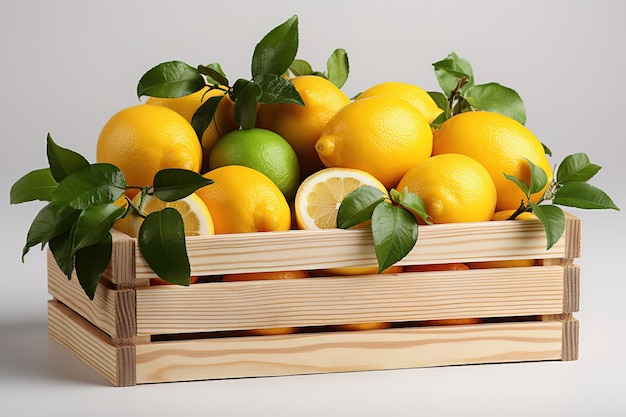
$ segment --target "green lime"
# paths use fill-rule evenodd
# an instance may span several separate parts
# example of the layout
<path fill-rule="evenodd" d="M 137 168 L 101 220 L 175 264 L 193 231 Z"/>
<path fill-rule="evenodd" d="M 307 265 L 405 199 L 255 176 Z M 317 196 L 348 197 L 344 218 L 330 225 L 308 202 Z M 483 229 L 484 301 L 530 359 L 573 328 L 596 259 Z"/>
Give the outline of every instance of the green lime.
<path fill-rule="evenodd" d="M 258 128 L 243 130 L 237 130 L 227 133 L 216 143 L 209 156 L 209 169 L 212 170 L 219 167 L 229 165 L 240 165 L 249 167 L 263 173 L 275 183 L 288 201 L 292 201 L 299 184 L 300 172 L 297 156 L 290 144 L 279 135 L 269 130 Z"/>

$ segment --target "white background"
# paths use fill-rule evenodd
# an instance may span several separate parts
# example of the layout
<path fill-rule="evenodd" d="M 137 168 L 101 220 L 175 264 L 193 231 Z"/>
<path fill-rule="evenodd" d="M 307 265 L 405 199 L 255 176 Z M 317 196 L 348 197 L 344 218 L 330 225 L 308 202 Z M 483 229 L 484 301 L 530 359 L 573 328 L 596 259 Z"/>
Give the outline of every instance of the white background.
<path fill-rule="evenodd" d="M 219 61 L 230 78 L 249 77 L 250 59 L 255 43 L 272 28 L 296 13 L 300 19 L 300 56 L 322 69 L 331 50 L 341 46 L 348 51 L 352 71 L 344 90 L 350 97 L 377 82 L 395 80 L 415 83 L 428 90 L 438 89 L 431 65 L 453 51 L 472 62 L 477 83 L 496 81 L 516 89 L 525 101 L 529 128 L 553 150 L 555 164 L 569 153 L 586 152 L 594 162 L 604 167 L 593 182 L 609 193 L 620 207 L 626 208 L 624 114 L 626 91 L 624 50 L 626 3 L 619 1 L 355 1 L 127 1 L 109 0 L 105 2 L 3 0 L 0 6 L 1 53 L 0 76 L 1 209 L 3 222 L 1 248 L 3 273 L 0 282 L 0 408 L 5 416 L 161 415 L 410 416 L 518 416 L 626 416 L 624 343 L 626 226 L 623 212 L 573 212 L 583 219 L 582 284 L 580 361 L 470 366 L 410 370 L 166 384 L 113 389 L 101 377 L 46 337 L 46 274 L 43 254 L 34 249 L 21 264 L 20 255 L 27 229 L 41 204 L 9 205 L 9 186 L 26 172 L 46 166 L 45 137 L 49 131 L 60 145 L 79 151 L 93 162 L 99 129 L 114 112 L 136 103 L 135 84 L 146 70 L 160 62 L 177 59 L 196 65 Z"/>

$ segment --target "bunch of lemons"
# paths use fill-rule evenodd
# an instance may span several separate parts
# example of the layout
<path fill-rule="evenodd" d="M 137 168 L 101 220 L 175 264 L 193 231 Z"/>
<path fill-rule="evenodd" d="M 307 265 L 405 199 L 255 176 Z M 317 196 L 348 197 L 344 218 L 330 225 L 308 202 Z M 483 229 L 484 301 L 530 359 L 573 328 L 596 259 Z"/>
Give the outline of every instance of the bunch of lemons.
<path fill-rule="evenodd" d="M 146 103 L 124 109 L 112 116 L 102 129 L 97 145 L 96 161 L 115 164 L 123 171 L 128 184 L 141 187 L 151 184 L 155 173 L 164 168 L 183 168 L 198 172 L 215 182 L 172 204 L 150 195 L 141 202 L 137 189 L 128 188 L 127 197 L 146 214 L 171 206 L 182 213 L 187 235 L 194 235 L 335 228 L 339 205 L 348 193 L 363 185 L 370 185 L 386 193 L 393 188 L 405 189 L 422 196 L 432 223 L 468 222 L 507 219 L 525 197 L 515 184 L 505 178 L 504 172 L 528 183 L 530 175 L 528 160 L 539 166 L 551 177 L 552 172 L 541 142 L 525 127 L 509 117 L 486 111 L 465 112 L 449 118 L 436 130 L 430 125 L 442 111 L 426 91 L 415 85 L 398 82 L 385 82 L 371 87 L 352 99 L 324 77 L 312 75 L 293 77 L 292 81 L 306 105 L 285 104 L 259 105 L 255 128 L 242 130 L 233 117 L 233 102 L 226 96 L 221 102 L 209 127 L 200 140 L 191 126 L 191 118 L 200 105 L 211 96 L 225 93 L 220 90 L 203 90 L 185 97 L 171 99 L 149 98 Z M 227 281 L 261 279 L 303 278 L 310 276 L 307 270 L 271 274 L 244 274 L 223 277 Z M 136 238 L 142 221 L 142 216 L 127 216 L 116 223 L 115 228 Z M 323 273 L 338 275 L 375 274 L 376 264 L 356 268 L 336 268 Z M 293 328 L 259 329 L 258 334 L 293 333 Z M 350 328 L 357 329 L 385 327 L 385 323 L 363 323 Z M 398 267 L 391 267 L 386 273 L 398 272 Z"/>
<path fill-rule="evenodd" d="M 227 95 L 220 103 L 212 122 L 200 141 L 191 125 L 191 118 L 201 104 L 214 94 L 225 94 L 222 90 L 205 90 L 180 98 L 149 98 L 146 103 L 124 109 L 112 116 L 102 129 L 97 145 L 96 160 L 116 164 L 123 172 L 129 184 L 140 187 L 150 184 L 156 172 L 164 168 L 184 168 L 201 173 L 215 182 L 176 203 L 165 203 L 151 196 L 142 209 L 147 213 L 173 204 L 183 214 L 187 233 L 199 235 L 287 230 L 292 228 L 319 229 L 336 227 L 337 209 L 345 195 L 362 185 L 371 185 L 383 191 L 408 189 L 422 197 L 433 223 L 467 222 L 506 218 L 502 213 L 517 209 L 524 196 L 516 185 L 505 178 L 504 172 L 528 183 L 530 174 L 527 159 L 542 168 L 551 177 L 551 168 L 541 143 L 530 130 L 509 117 L 486 111 L 465 112 L 451 117 L 436 130 L 430 125 L 442 111 L 426 91 L 416 85 L 399 82 L 385 82 L 369 87 L 353 100 L 324 77 L 313 75 L 292 77 L 293 83 L 306 105 L 287 104 L 259 105 L 255 128 L 242 130 L 234 119 L 232 102 Z M 141 221 L 140 216 L 127 216 L 114 226 L 133 237 L 137 235 Z M 130 199 L 137 199 L 137 189 L 131 188 L 126 192 Z"/>

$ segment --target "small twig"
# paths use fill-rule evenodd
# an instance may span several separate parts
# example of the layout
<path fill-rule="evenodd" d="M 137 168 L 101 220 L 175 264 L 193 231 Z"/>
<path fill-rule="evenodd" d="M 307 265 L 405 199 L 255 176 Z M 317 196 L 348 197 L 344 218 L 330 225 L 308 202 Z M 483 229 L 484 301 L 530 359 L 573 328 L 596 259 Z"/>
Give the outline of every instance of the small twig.
<path fill-rule="evenodd" d="M 516 211 L 510 215 L 507 219 L 508 220 L 513 220 L 519 215 L 525 212 L 532 212 L 532 208 L 530 206 L 526 206 L 524 201 L 522 198 L 520 205 Z"/>
<path fill-rule="evenodd" d="M 448 100 L 450 108 L 451 109 L 453 110 L 453 115 L 454 113 L 454 102 L 460 95 L 460 91 L 463 86 L 469 81 L 469 78 L 464 76 L 458 81 L 457 85 L 454 90 L 453 89 Z"/>

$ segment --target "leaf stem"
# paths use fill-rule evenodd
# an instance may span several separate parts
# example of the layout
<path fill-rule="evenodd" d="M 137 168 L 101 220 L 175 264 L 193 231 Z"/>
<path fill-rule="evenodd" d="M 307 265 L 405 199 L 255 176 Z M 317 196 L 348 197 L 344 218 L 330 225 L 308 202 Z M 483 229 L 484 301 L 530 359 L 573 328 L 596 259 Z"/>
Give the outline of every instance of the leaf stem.
<path fill-rule="evenodd" d="M 551 200 L 553 199 L 557 189 L 561 186 L 557 181 L 552 180 L 543 195 L 537 200 L 535 204 L 539 205 L 540 204 L 547 200 Z M 522 198 L 520 205 L 517 210 L 508 217 L 507 220 L 513 220 L 522 213 L 527 212 L 532 212 L 532 209 L 530 205 L 526 205 L 524 200 Z"/>
<path fill-rule="evenodd" d="M 145 200 L 145 196 L 149 194 L 152 187 L 150 186 L 127 186 L 126 189 L 139 189 L 141 195 L 140 200 L 138 205 L 133 204 L 130 198 L 126 197 L 126 199 L 132 211 L 138 216 L 145 219 L 147 217 L 143 213 L 143 207 Z"/>
<path fill-rule="evenodd" d="M 512 215 L 507 218 L 507 220 L 513 220 L 519 215 L 525 212 L 532 212 L 532 207 L 531 209 L 530 205 L 526 205 L 524 200 L 522 198 L 520 205 L 516 210 L 515 212 L 511 214 Z"/>
<path fill-rule="evenodd" d="M 469 81 L 468 77 L 464 76 L 458 81 L 457 85 L 454 90 L 451 91 L 450 96 L 448 99 L 449 105 L 453 112 L 453 115 L 458 114 L 456 111 L 455 107 L 459 107 L 458 108 L 459 112 L 461 107 L 458 102 L 456 106 L 454 104 L 455 100 L 460 96 L 460 91 L 463 86 Z"/>

